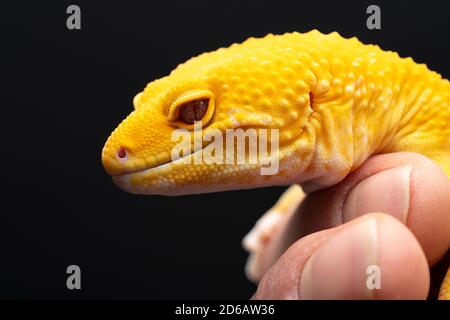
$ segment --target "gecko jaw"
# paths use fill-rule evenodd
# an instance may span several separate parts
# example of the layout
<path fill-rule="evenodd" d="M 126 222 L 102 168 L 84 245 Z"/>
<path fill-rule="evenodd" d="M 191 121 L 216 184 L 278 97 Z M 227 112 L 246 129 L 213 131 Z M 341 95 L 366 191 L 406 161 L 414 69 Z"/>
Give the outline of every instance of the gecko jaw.
<path fill-rule="evenodd" d="M 159 164 L 155 166 L 131 172 L 129 172 L 119 175 L 112 176 L 113 181 L 117 186 L 125 191 L 137 194 L 141 194 L 136 190 L 140 187 L 135 185 L 130 181 L 134 178 L 141 178 L 161 175 L 169 170 L 171 166 L 178 164 L 184 163 L 185 161 L 189 163 L 193 163 L 193 159 L 196 154 L 203 152 L 206 147 L 212 143 L 208 143 L 208 144 L 197 150 L 174 160 Z"/>

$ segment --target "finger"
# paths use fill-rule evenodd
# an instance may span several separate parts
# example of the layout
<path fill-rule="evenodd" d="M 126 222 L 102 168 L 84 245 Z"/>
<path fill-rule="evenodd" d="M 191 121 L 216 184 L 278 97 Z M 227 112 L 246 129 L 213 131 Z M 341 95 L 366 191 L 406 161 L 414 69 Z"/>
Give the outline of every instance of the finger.
<path fill-rule="evenodd" d="M 426 258 L 419 244 L 411 232 L 401 223 L 396 219 L 385 214 L 367 214 L 341 226 L 312 234 L 299 240 L 288 249 L 263 277 L 253 298 L 258 299 L 422 299 L 426 298 L 429 286 L 429 273 Z M 372 281 L 367 272 L 370 266 L 378 268 L 380 282 Z"/>
<path fill-rule="evenodd" d="M 307 196 L 282 233 L 278 234 L 265 255 L 263 268 L 267 270 L 286 249 L 291 244 L 297 239 L 313 232 L 340 225 L 368 212 L 383 212 L 388 213 L 407 225 L 415 235 L 422 246 L 430 264 L 434 265 L 446 252 L 450 245 L 450 181 L 441 168 L 429 159 L 421 155 L 413 153 L 392 153 L 375 156 L 369 159 L 358 169 L 336 186 L 315 192 Z"/>

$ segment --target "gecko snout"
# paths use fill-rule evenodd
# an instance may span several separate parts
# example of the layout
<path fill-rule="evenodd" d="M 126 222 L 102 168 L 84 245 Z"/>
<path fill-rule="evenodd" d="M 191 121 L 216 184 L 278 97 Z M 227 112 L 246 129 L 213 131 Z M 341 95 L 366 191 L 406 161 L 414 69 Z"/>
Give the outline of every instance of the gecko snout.
<path fill-rule="evenodd" d="M 120 147 L 118 151 L 117 152 L 117 157 L 123 161 L 125 161 L 127 157 L 127 151 L 124 147 Z"/>
<path fill-rule="evenodd" d="M 129 154 L 128 150 L 124 147 L 113 148 L 104 146 L 105 147 L 102 153 L 102 163 L 104 168 L 109 175 L 114 176 L 120 175 L 126 173 L 127 169 L 127 165 L 129 161 Z"/>

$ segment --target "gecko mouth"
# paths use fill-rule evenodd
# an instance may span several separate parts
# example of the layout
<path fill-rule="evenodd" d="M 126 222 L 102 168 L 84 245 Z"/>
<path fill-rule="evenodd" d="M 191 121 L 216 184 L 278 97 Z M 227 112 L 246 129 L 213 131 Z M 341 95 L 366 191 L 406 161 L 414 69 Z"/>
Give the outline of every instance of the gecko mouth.
<path fill-rule="evenodd" d="M 165 162 L 160 163 L 154 166 L 141 169 L 124 173 L 120 175 L 112 176 L 113 181 L 121 188 L 130 191 L 130 179 L 134 177 L 139 177 L 146 176 L 150 175 L 154 173 L 156 174 L 161 173 L 166 169 L 168 169 L 171 165 L 175 164 L 184 163 L 192 164 L 193 163 L 192 159 L 187 158 L 192 158 L 198 154 L 203 152 L 203 150 L 213 142 L 211 142 L 192 152 L 174 160 L 171 159 Z"/>

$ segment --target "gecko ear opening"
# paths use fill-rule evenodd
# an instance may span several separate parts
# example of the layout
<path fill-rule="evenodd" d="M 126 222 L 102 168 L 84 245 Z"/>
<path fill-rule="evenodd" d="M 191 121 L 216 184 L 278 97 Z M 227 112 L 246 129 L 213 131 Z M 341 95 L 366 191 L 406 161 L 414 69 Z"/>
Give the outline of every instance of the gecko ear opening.
<path fill-rule="evenodd" d="M 168 121 L 177 126 L 180 127 L 189 129 L 194 127 L 194 122 L 201 121 L 202 126 L 206 126 L 209 122 L 214 114 L 215 104 L 214 94 L 208 90 L 202 90 L 200 91 L 190 91 L 185 93 L 175 100 L 170 107 L 168 113 Z"/>

